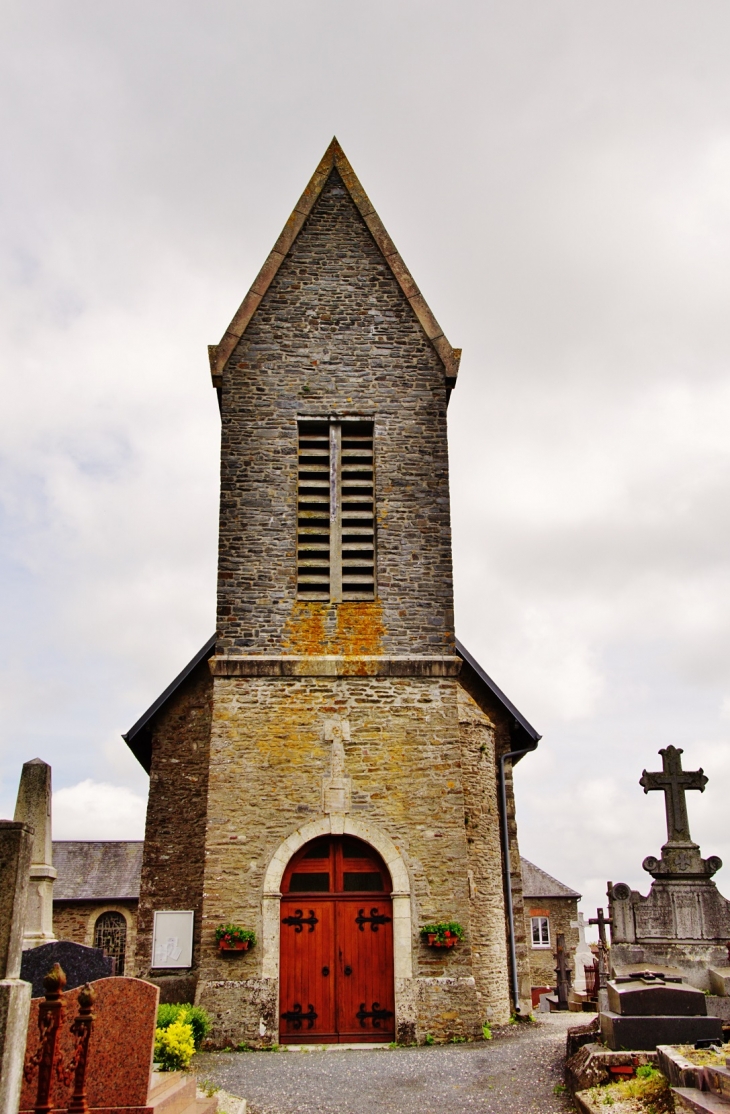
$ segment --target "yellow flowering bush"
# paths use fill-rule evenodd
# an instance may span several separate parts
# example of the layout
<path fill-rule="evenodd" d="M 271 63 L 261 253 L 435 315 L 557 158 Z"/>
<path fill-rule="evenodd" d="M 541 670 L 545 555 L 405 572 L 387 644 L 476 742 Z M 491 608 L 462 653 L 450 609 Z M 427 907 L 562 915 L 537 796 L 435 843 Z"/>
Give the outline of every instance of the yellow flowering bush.
<path fill-rule="evenodd" d="M 154 1061 L 161 1065 L 162 1070 L 166 1071 L 187 1070 L 195 1050 L 194 1038 L 192 1025 L 186 1020 L 188 1014 L 182 1010 L 173 1022 L 164 1028 L 157 1028 L 155 1034 Z"/>

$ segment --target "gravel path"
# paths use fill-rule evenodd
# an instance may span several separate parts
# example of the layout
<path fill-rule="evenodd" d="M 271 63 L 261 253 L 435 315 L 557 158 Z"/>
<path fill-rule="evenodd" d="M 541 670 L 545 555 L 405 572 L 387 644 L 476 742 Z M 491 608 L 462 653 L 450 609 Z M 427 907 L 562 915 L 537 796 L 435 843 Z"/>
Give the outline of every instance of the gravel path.
<path fill-rule="evenodd" d="M 554 1095 L 554 1085 L 561 1083 L 566 1028 L 584 1019 L 574 1014 L 538 1014 L 536 1024 L 505 1027 L 492 1042 L 389 1050 L 232 1053 L 197 1054 L 192 1065 L 199 1081 L 208 1080 L 248 1100 L 248 1114 L 462 1114 L 466 1111 L 482 1114 L 559 1114 L 573 1110 L 565 1095 Z"/>

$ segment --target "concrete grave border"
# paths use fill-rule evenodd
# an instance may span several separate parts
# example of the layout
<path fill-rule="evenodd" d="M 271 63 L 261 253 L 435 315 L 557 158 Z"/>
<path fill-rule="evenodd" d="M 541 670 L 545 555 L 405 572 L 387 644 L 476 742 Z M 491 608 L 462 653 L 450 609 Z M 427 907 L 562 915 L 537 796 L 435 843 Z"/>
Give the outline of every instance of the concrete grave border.
<path fill-rule="evenodd" d="M 394 979 L 413 979 L 412 945 L 411 884 L 403 858 L 390 837 L 376 826 L 347 816 L 334 814 L 305 824 L 289 836 L 274 853 L 264 876 L 262 918 L 262 944 L 263 948 L 262 977 L 278 980 L 280 955 L 280 920 L 281 880 L 291 857 L 308 842 L 323 835 L 350 835 L 366 842 L 380 854 L 390 871 L 392 882 L 394 969 Z"/>

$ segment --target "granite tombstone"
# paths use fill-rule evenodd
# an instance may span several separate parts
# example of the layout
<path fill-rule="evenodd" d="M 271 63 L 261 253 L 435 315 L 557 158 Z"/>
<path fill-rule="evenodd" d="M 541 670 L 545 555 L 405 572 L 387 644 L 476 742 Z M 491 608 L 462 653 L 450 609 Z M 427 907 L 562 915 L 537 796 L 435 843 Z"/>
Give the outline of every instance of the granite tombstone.
<path fill-rule="evenodd" d="M 89 1109 L 109 1110 L 121 1107 L 129 1114 L 140 1114 L 147 1109 L 159 991 L 154 985 L 137 979 L 119 977 L 94 981 L 94 1028 L 90 1039 L 86 1083 Z M 63 1015 L 58 1042 L 58 1059 L 63 1066 L 69 1064 L 73 1058 L 76 1042 L 72 1026 L 79 1012 L 79 997 L 82 987 L 63 992 Z M 55 1071 L 50 1099 L 54 1109 L 67 1110 L 73 1091 L 73 1080 Z M 39 1018 L 41 998 L 34 998 L 31 1004 L 26 1063 L 31 1061 L 39 1046 Z M 29 1072 L 30 1079 L 24 1079 L 20 1104 L 20 1111 L 34 1111 L 37 1082 L 35 1076 Z"/>
<path fill-rule="evenodd" d="M 102 949 L 90 947 L 70 941 L 56 941 L 23 951 L 21 966 L 21 978 L 31 983 L 33 999 L 40 997 L 44 994 L 43 979 L 56 963 L 60 964 L 66 976 L 66 988 L 70 990 L 99 979 L 107 978 L 114 975 L 114 960 L 106 956 Z"/>
<path fill-rule="evenodd" d="M 715 1040 L 722 1043 L 722 1019 L 707 1016 L 705 996 L 701 991 L 678 980 L 668 980 L 662 975 L 647 971 L 643 975 L 610 980 L 607 987 L 609 1008 L 600 1013 L 600 1025 L 603 1042 L 611 1049 L 651 1050 L 662 1044 L 694 1043 L 699 1040 Z"/>

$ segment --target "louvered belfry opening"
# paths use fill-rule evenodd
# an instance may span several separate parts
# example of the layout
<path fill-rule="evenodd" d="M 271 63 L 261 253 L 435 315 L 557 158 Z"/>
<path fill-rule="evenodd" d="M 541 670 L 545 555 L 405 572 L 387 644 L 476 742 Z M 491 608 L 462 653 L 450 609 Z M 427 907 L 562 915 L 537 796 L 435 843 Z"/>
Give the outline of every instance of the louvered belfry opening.
<path fill-rule="evenodd" d="M 297 585 L 300 598 L 338 602 L 344 600 L 372 600 L 375 595 L 374 465 L 373 456 L 373 422 L 355 419 L 329 420 L 301 419 L 299 423 Z"/>

